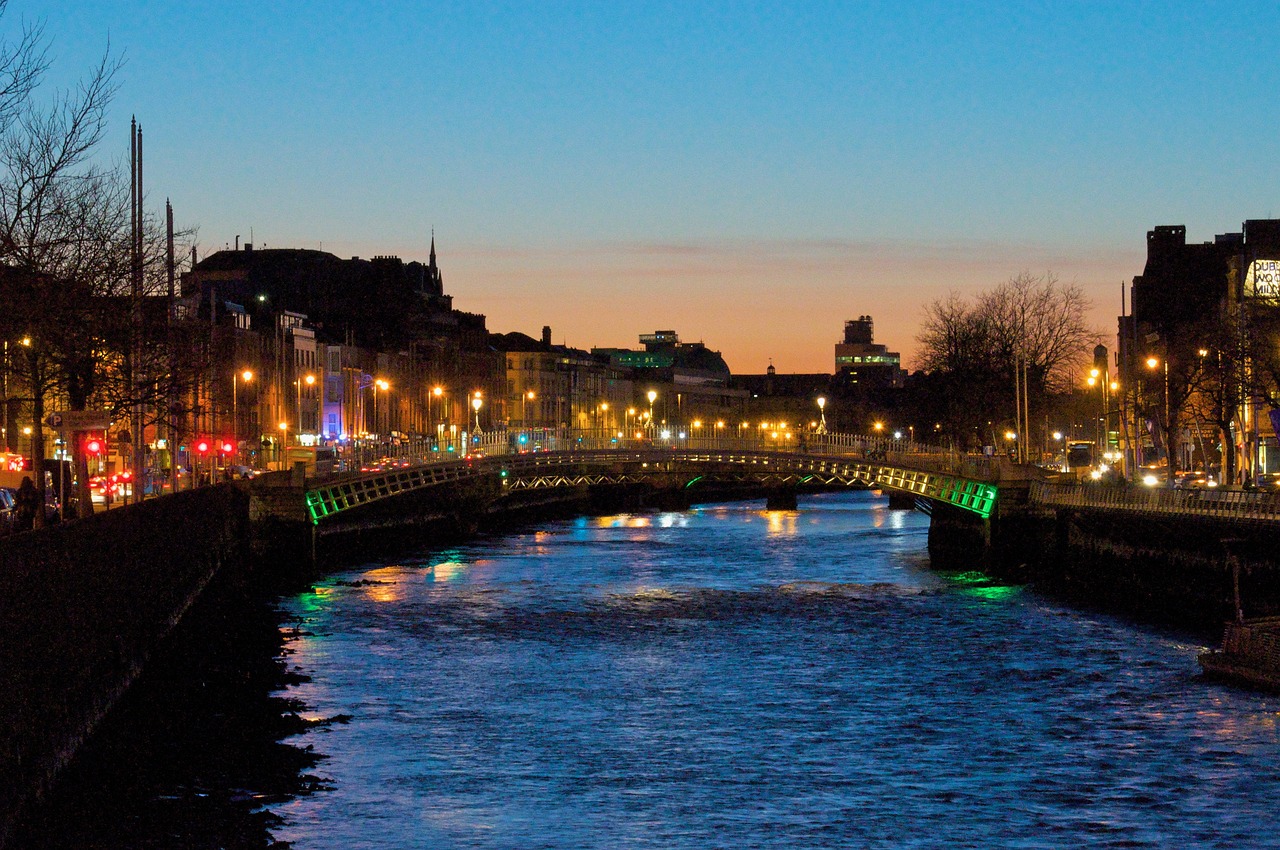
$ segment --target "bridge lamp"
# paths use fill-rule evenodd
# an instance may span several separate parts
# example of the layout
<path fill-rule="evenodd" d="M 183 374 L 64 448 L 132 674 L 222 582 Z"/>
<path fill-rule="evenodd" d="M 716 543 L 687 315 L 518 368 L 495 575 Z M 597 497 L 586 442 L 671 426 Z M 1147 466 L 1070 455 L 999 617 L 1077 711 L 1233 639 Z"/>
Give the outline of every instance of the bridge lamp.
<path fill-rule="evenodd" d="M 475 432 L 480 434 L 480 412 L 483 402 L 480 391 L 476 391 L 472 399 L 471 403 L 475 413 Z"/>
<path fill-rule="evenodd" d="M 879 421 L 873 422 L 873 429 L 878 433 L 882 432 L 884 428 L 884 424 Z"/>
<path fill-rule="evenodd" d="M 900 440 L 902 436 L 901 431 L 894 430 L 893 435 L 894 440 Z"/>

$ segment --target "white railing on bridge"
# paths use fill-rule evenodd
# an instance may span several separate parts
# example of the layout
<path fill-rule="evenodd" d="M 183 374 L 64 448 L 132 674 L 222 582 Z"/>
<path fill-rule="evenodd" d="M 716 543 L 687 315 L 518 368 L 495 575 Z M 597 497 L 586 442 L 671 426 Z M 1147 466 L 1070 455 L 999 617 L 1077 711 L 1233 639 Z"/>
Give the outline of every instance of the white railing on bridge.
<path fill-rule="evenodd" d="M 1275 522 L 1280 521 L 1280 495 L 1263 492 L 1220 489 L 1190 490 L 1133 486 L 1111 486 L 1091 484 L 1064 484 L 1036 482 L 1031 486 L 1031 502 L 1051 507 L 1071 507 L 1133 512 L 1154 515 L 1171 515 L 1217 517 Z"/>
<path fill-rule="evenodd" d="M 684 449 L 698 451 L 735 451 L 796 453 L 880 462 L 988 482 L 1026 482 L 1036 470 L 1003 457 L 967 454 L 942 447 L 874 435 L 795 433 L 756 429 L 737 434 L 736 429 L 703 428 L 643 438 L 619 438 L 616 432 L 560 428 L 484 432 L 469 436 L 468 443 L 439 445 L 427 440 L 344 447 L 340 450 L 338 472 L 371 472 L 418 464 L 455 461 L 467 457 L 586 450 Z"/>

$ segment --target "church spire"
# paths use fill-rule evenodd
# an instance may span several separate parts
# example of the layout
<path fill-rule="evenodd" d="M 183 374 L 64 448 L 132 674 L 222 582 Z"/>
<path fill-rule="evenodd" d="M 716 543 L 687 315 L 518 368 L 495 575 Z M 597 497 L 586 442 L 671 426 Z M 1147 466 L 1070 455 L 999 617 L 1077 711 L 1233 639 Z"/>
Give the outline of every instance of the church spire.
<path fill-rule="evenodd" d="M 434 240 L 434 228 L 432 228 L 431 235 L 431 239 L 429 257 L 429 267 L 433 269 L 436 267 L 436 252 Z"/>

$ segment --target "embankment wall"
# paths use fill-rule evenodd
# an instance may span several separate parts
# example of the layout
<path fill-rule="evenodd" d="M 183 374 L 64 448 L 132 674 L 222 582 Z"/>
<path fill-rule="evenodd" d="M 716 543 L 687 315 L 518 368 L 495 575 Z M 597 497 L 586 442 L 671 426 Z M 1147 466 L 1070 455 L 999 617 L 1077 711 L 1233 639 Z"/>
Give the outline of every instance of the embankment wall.
<path fill-rule="evenodd" d="M 218 570 L 245 563 L 249 495 L 229 484 L 178 494 L 28 534 L 0 539 L 0 725 L 0 847 L 25 807 L 37 802 L 86 737 L 138 675 L 145 663 Z"/>

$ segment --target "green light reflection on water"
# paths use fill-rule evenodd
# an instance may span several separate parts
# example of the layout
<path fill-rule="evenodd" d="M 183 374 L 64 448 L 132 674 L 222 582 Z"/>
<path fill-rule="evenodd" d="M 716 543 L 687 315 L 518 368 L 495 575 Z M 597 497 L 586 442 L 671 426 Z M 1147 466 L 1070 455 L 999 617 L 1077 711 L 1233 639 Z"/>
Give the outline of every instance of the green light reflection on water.
<path fill-rule="evenodd" d="M 971 596 L 994 602 L 1004 601 L 1016 598 L 1022 591 L 1022 586 L 1004 584 L 979 571 L 961 571 L 963 572 L 946 573 L 942 576 L 947 582 L 961 591 L 964 595 Z"/>
<path fill-rule="evenodd" d="M 310 592 L 298 594 L 298 600 L 304 614 L 312 614 L 321 612 L 332 605 L 332 597 L 337 588 L 325 586 L 314 586 Z"/>

